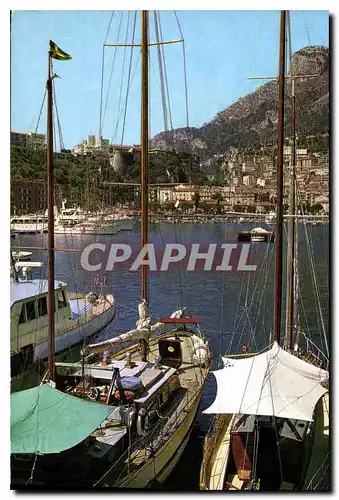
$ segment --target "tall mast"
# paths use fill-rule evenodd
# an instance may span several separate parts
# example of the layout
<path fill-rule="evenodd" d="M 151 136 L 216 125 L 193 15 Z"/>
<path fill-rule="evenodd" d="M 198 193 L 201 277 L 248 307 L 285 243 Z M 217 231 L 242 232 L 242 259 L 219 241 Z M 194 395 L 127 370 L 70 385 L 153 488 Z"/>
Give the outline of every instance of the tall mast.
<path fill-rule="evenodd" d="M 53 78 L 51 70 L 51 57 L 49 53 L 48 60 L 47 100 L 47 166 L 48 188 L 48 241 L 47 245 L 48 251 L 48 320 L 49 342 L 49 352 L 48 361 L 49 379 L 55 380 L 55 367 L 54 363 L 55 347 L 55 328 L 54 321 L 55 305 L 54 282 L 54 201 L 53 178 L 53 125 L 52 108 L 53 104 L 52 91 L 52 82 Z"/>
<path fill-rule="evenodd" d="M 277 154 L 276 171 L 277 193 L 276 235 L 275 248 L 275 288 L 274 319 L 274 340 L 280 344 L 281 332 L 281 319 L 282 297 L 282 269 L 283 231 L 283 161 L 284 139 L 284 101 L 285 79 L 285 51 L 286 11 L 281 11 L 280 22 L 280 45 L 279 68 L 278 93 L 278 116 L 277 139 Z"/>
<path fill-rule="evenodd" d="M 141 246 L 143 249 L 148 242 L 148 174 L 149 150 L 148 99 L 148 70 L 149 66 L 148 47 L 148 11 L 142 11 L 141 42 Z M 148 302 L 147 271 L 147 265 L 142 265 L 141 273 L 142 271 L 141 295 L 142 301 Z M 140 339 L 140 352 L 142 361 L 147 361 L 148 344 L 145 339 Z"/>
<path fill-rule="evenodd" d="M 289 41 L 289 54 L 291 77 L 291 96 L 292 118 L 291 149 L 289 179 L 289 215 L 287 231 L 287 265 L 286 290 L 287 294 L 285 332 L 285 346 L 288 351 L 291 347 L 292 335 L 294 324 L 294 303 L 295 299 L 294 280 L 296 269 L 295 270 L 296 248 L 296 229 L 297 219 L 295 218 L 296 200 L 296 171 L 296 122 L 295 99 L 295 79 L 293 74 L 292 61 L 291 35 L 290 30 L 290 13 L 287 12 L 288 35 Z"/>
<path fill-rule="evenodd" d="M 142 30 L 141 53 L 141 243 L 142 249 L 148 242 L 148 172 L 149 150 L 148 105 L 148 18 L 148 11 L 142 11 Z M 147 276 L 147 265 L 142 265 L 142 288 L 141 293 L 142 299 L 148 301 Z"/>

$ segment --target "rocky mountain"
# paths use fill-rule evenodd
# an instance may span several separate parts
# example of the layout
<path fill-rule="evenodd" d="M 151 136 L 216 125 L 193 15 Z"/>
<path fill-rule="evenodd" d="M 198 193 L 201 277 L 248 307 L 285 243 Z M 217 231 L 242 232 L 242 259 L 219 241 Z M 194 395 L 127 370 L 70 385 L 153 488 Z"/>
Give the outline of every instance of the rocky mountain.
<path fill-rule="evenodd" d="M 249 148 L 255 146 L 275 144 L 277 113 L 277 102 L 278 88 L 277 81 L 270 81 L 260 87 L 254 92 L 239 100 L 224 110 L 219 112 L 213 120 L 198 128 L 180 128 L 170 132 L 157 134 L 152 140 L 152 148 L 170 149 L 174 148 L 178 151 L 188 151 L 199 156 L 202 161 L 206 161 L 215 155 L 225 153 L 230 147 Z M 313 136 L 321 136 L 328 133 L 329 127 L 329 49 L 322 46 L 313 46 L 304 48 L 293 54 L 290 74 L 301 75 L 317 75 L 311 78 L 296 78 L 295 84 L 297 127 L 297 133 L 298 137 Z M 286 78 L 286 136 L 290 132 L 291 107 L 291 78 Z"/>

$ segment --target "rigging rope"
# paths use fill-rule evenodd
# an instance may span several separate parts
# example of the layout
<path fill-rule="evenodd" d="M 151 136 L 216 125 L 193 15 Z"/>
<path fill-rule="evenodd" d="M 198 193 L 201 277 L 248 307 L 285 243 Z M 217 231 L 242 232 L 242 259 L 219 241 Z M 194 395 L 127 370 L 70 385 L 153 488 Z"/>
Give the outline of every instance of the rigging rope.
<path fill-rule="evenodd" d="M 109 94 L 111 86 L 112 79 L 117 53 L 117 51 L 118 47 L 116 46 L 114 51 L 112 65 L 110 74 L 108 87 L 107 92 L 102 120 L 101 128 L 103 128 L 104 124 L 105 116 L 107 108 Z M 118 28 L 117 39 L 119 40 L 120 33 L 122 24 L 122 21 L 124 13 L 122 11 L 120 17 L 120 22 Z"/>
<path fill-rule="evenodd" d="M 188 92 L 187 75 L 186 54 L 185 47 L 185 43 L 183 34 L 178 17 L 176 11 L 174 11 L 174 14 L 176 18 L 178 27 L 180 32 L 181 40 L 182 38 L 183 55 L 184 75 L 185 94 L 186 112 L 186 126 L 189 127 L 189 115 L 188 96 Z"/>
<path fill-rule="evenodd" d="M 306 32 L 307 34 L 309 47 L 310 46 L 312 45 L 311 42 L 310 34 L 308 29 L 307 22 L 306 18 L 305 11 L 302 11 L 304 18 L 304 23 Z"/>
<path fill-rule="evenodd" d="M 118 108 L 117 106 L 118 114 L 122 112 L 123 107 L 122 102 L 122 93 L 124 80 L 125 68 L 126 59 L 127 47 L 124 47 L 123 56 L 122 66 L 121 77 L 119 94 L 118 103 Z M 126 29 L 125 39 L 124 43 L 127 44 L 128 38 L 128 33 L 131 13 L 129 11 L 128 15 Z M 115 137 L 117 133 L 117 129 L 119 125 L 119 120 L 117 117 L 117 120 L 115 132 Z"/>
<path fill-rule="evenodd" d="M 37 133 L 41 117 L 41 116 L 43 109 L 47 93 L 47 89 L 45 89 L 43 98 L 40 110 L 38 117 L 37 124 L 35 129 L 35 133 Z"/>
<path fill-rule="evenodd" d="M 260 266 L 251 296 L 251 299 L 248 305 L 248 296 L 250 292 L 249 283 L 251 279 L 251 275 L 242 277 L 241 286 L 234 320 L 233 331 L 227 353 L 230 353 L 232 348 L 235 337 L 240 329 L 241 323 L 245 317 L 249 324 L 251 338 L 253 342 L 255 349 L 258 350 L 257 344 L 255 336 L 255 331 L 257 330 L 259 318 L 263 317 L 263 323 L 266 316 L 263 306 L 265 303 L 264 299 L 267 288 L 267 284 L 270 273 L 271 264 L 273 256 L 270 245 L 267 245 L 263 259 Z M 240 348 L 240 344 L 244 342 L 243 337 L 245 334 L 246 322 L 244 320 L 236 351 Z M 246 290 L 243 309 L 240 315 L 240 302 L 242 295 L 242 290 L 246 285 Z M 249 313 L 253 306 L 255 308 L 256 318 L 254 325 L 252 326 Z M 258 297 L 259 307 L 255 302 L 258 287 L 261 291 L 261 296 Z M 245 342 L 248 342 L 249 338 L 245 338 Z"/>
<path fill-rule="evenodd" d="M 164 73 L 164 78 L 166 90 L 167 98 L 168 112 L 168 116 L 170 124 L 170 128 L 173 133 L 173 126 L 171 109 L 170 98 L 168 82 L 166 66 L 165 62 L 164 63 L 164 69 L 163 67 Z M 158 19 L 160 39 L 163 40 L 162 29 L 160 18 L 160 14 L 159 12 L 159 17 Z M 164 46 L 162 45 L 161 44 L 162 60 L 165 61 L 164 51 Z"/>
<path fill-rule="evenodd" d="M 57 124 L 59 136 L 59 140 L 60 150 L 63 149 L 65 149 L 64 144 L 62 133 L 61 124 L 60 122 L 58 108 L 57 103 L 56 90 L 55 86 L 55 82 L 53 79 L 53 91 L 54 95 L 55 111 L 57 120 Z M 56 137 L 55 140 L 56 142 Z"/>
<path fill-rule="evenodd" d="M 325 344 L 325 348 L 328 355 L 329 351 L 322 309 L 321 305 L 319 289 L 317 281 L 315 261 L 314 252 L 311 243 L 311 237 L 307 228 L 305 218 L 303 221 L 306 240 L 306 246 L 310 264 L 310 269 L 312 282 L 316 305 L 315 310 L 318 323 L 318 327 L 320 331 L 320 339 L 322 348 L 323 350 L 323 341 Z M 309 325 L 307 320 L 307 316 L 303 299 L 301 292 L 298 276 L 296 276 L 295 285 L 295 289 L 296 289 L 300 299 L 304 315 L 306 325 L 309 335 L 311 334 Z M 297 181 L 296 185 L 297 207 L 299 204 L 302 215 L 305 215 L 302 192 L 298 188 Z M 300 116 L 299 121 L 298 119 L 299 129 L 303 125 L 305 126 L 305 119 L 303 113 L 298 114 L 301 107 L 299 100 L 296 95 L 295 100 L 298 116 Z M 304 10 L 303 12 L 305 26 L 308 38 L 309 45 L 311 46 L 311 41 Z M 289 31 L 290 29 L 290 19 L 288 15 Z M 291 46 L 290 48 L 290 57 L 291 55 Z"/>
<path fill-rule="evenodd" d="M 164 130 L 166 134 L 165 136 L 167 139 L 168 125 L 168 112 L 166 102 L 166 98 L 164 81 L 163 66 L 164 63 L 162 59 L 162 54 L 160 42 L 160 36 L 158 22 L 158 18 L 159 14 L 154 10 L 155 31 L 156 35 L 156 40 L 159 45 L 157 45 L 158 60 L 160 75 L 160 79 L 161 95 L 163 111 L 164 125 Z"/>
<path fill-rule="evenodd" d="M 111 24 L 115 14 L 114 10 L 111 15 L 111 16 L 107 30 L 102 49 L 102 64 L 101 81 L 100 102 L 100 107 L 99 128 L 99 140 L 102 136 L 102 111 L 103 91 L 104 69 L 104 64 L 105 48 L 105 44 L 107 41 L 108 34 L 111 26 Z"/>
<path fill-rule="evenodd" d="M 131 47 L 130 59 L 129 64 L 127 83 L 127 89 L 125 102 L 124 111 L 123 123 L 122 128 L 121 145 L 123 145 L 125 127 L 126 117 L 128 102 L 129 93 L 131 81 L 131 71 L 133 55 L 133 47 Z M 134 44 L 135 36 L 136 18 L 137 12 L 135 12 L 134 16 L 133 29 L 132 40 L 132 44 Z"/>
<path fill-rule="evenodd" d="M 112 141 L 117 139 L 118 130 L 123 113 L 124 106 L 128 107 L 127 106 L 127 96 L 126 97 L 122 104 L 122 93 L 124 78 L 125 69 L 126 53 L 127 48 L 125 45 L 123 56 L 121 75 L 120 87 L 119 94 L 117 109 L 117 118 L 115 127 L 114 132 L 112 137 Z M 130 20 L 130 12 L 128 15 L 127 25 L 124 44 L 127 45 L 128 35 L 128 31 Z M 127 88 L 127 95 L 129 92 L 129 88 Z"/>

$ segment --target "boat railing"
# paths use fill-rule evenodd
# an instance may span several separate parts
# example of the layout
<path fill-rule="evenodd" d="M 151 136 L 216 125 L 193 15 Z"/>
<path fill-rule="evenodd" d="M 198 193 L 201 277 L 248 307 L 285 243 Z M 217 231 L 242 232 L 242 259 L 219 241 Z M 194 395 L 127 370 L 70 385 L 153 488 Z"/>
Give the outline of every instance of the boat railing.
<path fill-rule="evenodd" d="M 150 460 L 162 445 L 169 440 L 170 436 L 178 429 L 188 414 L 197 398 L 196 391 L 188 400 L 185 396 L 178 406 L 173 400 L 174 411 L 167 415 L 158 415 L 159 420 L 155 427 L 140 437 L 123 453 L 94 485 L 96 487 L 101 487 L 105 486 L 106 480 L 109 484 L 113 478 L 116 485 L 121 480 L 134 472 L 136 462 L 140 466 L 141 464 Z M 168 421 L 164 424 L 164 420 Z M 181 394 L 179 397 L 182 398 Z"/>
<path fill-rule="evenodd" d="M 305 490 L 309 490 L 313 491 L 318 490 L 329 490 L 329 469 L 330 465 L 329 456 L 329 452 L 319 467 L 310 480 L 305 489 Z"/>
<path fill-rule="evenodd" d="M 305 349 L 301 349 L 297 351 L 298 357 L 307 361 L 314 365 L 322 368 L 328 370 L 329 366 L 329 359 L 321 349 L 308 337 L 302 332 L 306 344 Z"/>

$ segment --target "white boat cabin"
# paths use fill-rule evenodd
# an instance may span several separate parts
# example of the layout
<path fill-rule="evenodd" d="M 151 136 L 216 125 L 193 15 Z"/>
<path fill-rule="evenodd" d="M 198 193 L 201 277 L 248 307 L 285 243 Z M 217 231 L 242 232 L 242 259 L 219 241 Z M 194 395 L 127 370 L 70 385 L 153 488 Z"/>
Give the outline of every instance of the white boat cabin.
<path fill-rule="evenodd" d="M 47 334 L 48 325 L 47 308 L 48 280 L 38 279 L 27 281 L 21 281 L 17 282 L 13 280 L 11 283 L 11 343 L 10 345 L 11 353 L 23 348 L 28 345 L 39 343 Z M 66 283 L 59 281 L 55 281 L 55 322 L 59 323 L 69 318 L 72 313 L 66 291 Z"/>
<path fill-rule="evenodd" d="M 10 225 L 11 231 L 18 233 L 29 233 L 34 234 L 43 232 L 47 232 L 48 224 L 48 220 L 46 216 L 25 215 L 27 216 L 16 217 L 12 217 Z"/>

